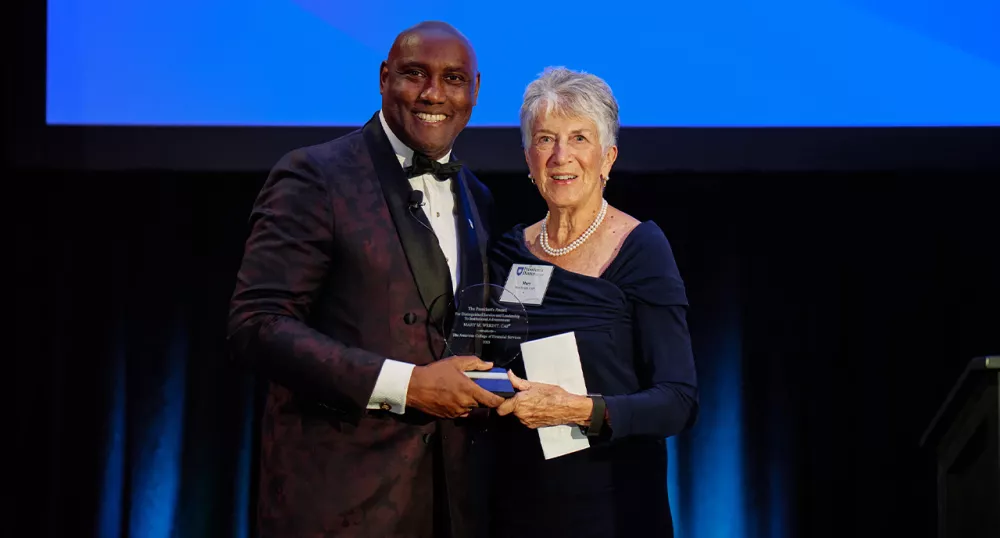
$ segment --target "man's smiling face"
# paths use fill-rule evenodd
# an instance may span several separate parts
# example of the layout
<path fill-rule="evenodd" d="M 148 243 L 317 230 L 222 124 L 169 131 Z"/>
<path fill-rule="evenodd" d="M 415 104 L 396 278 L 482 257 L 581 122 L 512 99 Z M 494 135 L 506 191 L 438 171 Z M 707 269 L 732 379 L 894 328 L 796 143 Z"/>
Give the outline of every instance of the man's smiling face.
<path fill-rule="evenodd" d="M 382 95 L 382 108 L 387 124 L 401 141 L 415 151 L 423 153 L 435 160 L 443 156 L 451 149 L 456 138 L 468 123 L 478 95 L 479 81 L 475 55 L 466 40 L 459 35 L 435 29 L 413 31 L 403 35 L 394 43 L 387 60 L 382 63 L 380 73 L 380 91 Z"/>

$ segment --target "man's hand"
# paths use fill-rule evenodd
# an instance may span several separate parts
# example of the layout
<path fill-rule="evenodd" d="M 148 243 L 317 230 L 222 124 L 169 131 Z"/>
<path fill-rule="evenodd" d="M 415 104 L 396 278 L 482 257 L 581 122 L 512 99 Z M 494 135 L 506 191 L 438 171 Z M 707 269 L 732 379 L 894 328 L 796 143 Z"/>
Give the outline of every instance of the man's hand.
<path fill-rule="evenodd" d="M 504 399 L 482 388 L 466 375 L 464 371 L 489 371 L 493 364 L 485 362 L 474 356 L 454 356 L 423 366 L 418 366 L 413 369 L 408 388 L 406 406 L 415 408 L 434 416 L 446 418 L 466 417 L 471 409 L 479 406 L 496 407 L 503 403 Z"/>

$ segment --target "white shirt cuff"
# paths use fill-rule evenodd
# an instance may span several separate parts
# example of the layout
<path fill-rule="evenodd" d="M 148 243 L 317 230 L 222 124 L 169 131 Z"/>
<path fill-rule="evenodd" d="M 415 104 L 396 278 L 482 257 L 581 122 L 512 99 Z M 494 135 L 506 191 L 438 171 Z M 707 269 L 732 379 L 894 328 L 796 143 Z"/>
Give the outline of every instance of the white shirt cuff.
<path fill-rule="evenodd" d="M 379 409 L 401 414 L 405 413 L 408 388 L 413 369 L 415 365 L 390 359 L 386 359 L 380 372 L 366 409 Z"/>

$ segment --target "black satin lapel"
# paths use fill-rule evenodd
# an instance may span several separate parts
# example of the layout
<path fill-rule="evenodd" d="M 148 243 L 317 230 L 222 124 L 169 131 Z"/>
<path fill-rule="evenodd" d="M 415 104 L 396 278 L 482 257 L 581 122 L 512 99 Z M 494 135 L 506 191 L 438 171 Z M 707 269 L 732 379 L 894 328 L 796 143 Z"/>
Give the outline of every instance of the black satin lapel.
<path fill-rule="evenodd" d="M 483 283 L 487 281 L 488 272 L 487 245 L 488 238 L 480 216 L 476 202 L 468 186 L 467 173 L 464 168 L 455 181 L 459 205 L 459 213 L 462 217 L 458 224 L 458 235 L 461 242 L 462 266 L 460 281 L 462 287 Z"/>
<path fill-rule="evenodd" d="M 456 220 L 457 237 L 460 243 L 460 257 L 462 262 L 460 269 L 460 290 L 487 282 L 486 249 L 486 234 L 479 216 L 478 208 L 469 188 L 466 170 L 464 167 L 453 181 L 453 190 L 457 195 L 458 208 L 457 213 L 460 218 Z M 483 357 L 482 340 L 477 338 L 475 342 L 475 356 Z M 485 305 L 489 295 L 487 289 L 481 288 L 481 299 Z M 462 301 L 468 301 L 469 297 L 465 295 Z"/>
<path fill-rule="evenodd" d="M 431 321 L 436 323 L 443 319 L 445 306 L 451 302 L 451 281 L 449 268 L 431 227 L 420 209 L 413 210 L 409 209 L 409 197 L 412 189 L 396 156 L 376 114 L 362 129 L 383 193 L 416 284 Z"/>

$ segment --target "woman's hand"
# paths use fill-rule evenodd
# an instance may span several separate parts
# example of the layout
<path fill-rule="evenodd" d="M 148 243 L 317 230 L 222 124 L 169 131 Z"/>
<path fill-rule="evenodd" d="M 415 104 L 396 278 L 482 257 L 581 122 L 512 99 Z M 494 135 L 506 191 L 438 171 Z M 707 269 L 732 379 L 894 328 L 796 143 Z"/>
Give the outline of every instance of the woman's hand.
<path fill-rule="evenodd" d="M 589 425 L 589 419 L 592 411 L 593 403 L 589 397 L 570 394 L 559 386 L 523 380 L 508 369 L 508 376 L 514 388 L 520 392 L 505 401 L 496 410 L 502 417 L 512 413 L 526 426 L 533 429 L 541 427 L 566 424 Z"/>

